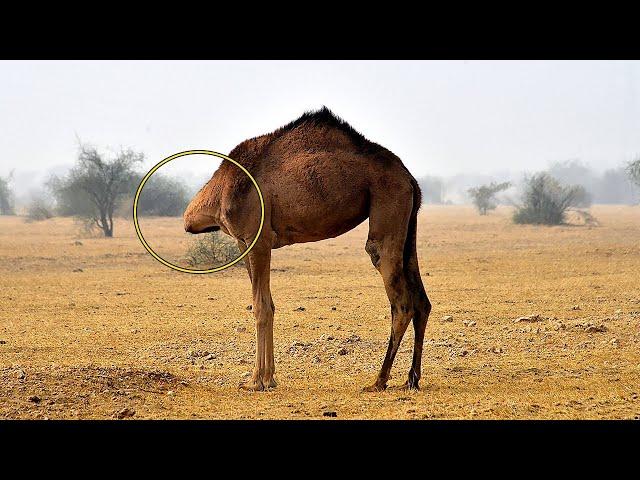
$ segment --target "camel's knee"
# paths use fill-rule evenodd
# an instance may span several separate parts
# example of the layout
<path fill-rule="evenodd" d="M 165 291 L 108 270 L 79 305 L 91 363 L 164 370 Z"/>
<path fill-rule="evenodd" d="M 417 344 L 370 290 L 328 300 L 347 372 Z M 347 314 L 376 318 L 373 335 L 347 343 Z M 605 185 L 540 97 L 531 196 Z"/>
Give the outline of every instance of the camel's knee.
<path fill-rule="evenodd" d="M 432 305 L 425 292 L 423 290 L 417 299 L 416 306 L 416 310 L 421 314 L 426 317 L 428 317 L 432 309 Z"/>
<path fill-rule="evenodd" d="M 253 309 L 257 327 L 268 326 L 273 320 L 274 312 L 275 308 L 270 300 L 262 300 L 257 302 L 254 302 Z"/>
<path fill-rule="evenodd" d="M 381 254 L 380 253 L 380 242 L 371 238 L 368 238 L 365 246 L 365 250 L 369 255 L 371 259 L 372 263 L 375 268 L 379 270 Z"/>

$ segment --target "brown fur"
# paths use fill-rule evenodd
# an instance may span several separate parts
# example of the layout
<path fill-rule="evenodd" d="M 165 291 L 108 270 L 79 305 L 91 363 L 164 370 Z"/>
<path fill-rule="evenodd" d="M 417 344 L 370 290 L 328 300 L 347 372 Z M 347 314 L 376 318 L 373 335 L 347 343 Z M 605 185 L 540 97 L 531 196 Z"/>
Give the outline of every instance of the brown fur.
<path fill-rule="evenodd" d="M 369 218 L 369 235 L 365 248 L 375 268 L 381 273 L 391 306 L 392 328 L 388 349 L 380 372 L 374 384 L 364 390 L 375 391 L 385 388 L 398 347 L 409 322 L 413 320 L 415 335 L 413 363 L 405 387 L 418 389 L 424 332 L 431 307 L 420 277 L 416 248 L 416 217 L 421 204 L 421 193 L 417 183 L 397 156 L 379 145 L 369 141 L 345 122 L 324 108 L 305 115 L 274 132 L 244 141 L 228 154 L 252 174 L 261 188 L 265 203 L 265 222 L 260 238 L 247 257 L 247 268 L 252 283 L 254 315 L 256 319 L 257 339 L 256 364 L 252 378 L 242 388 L 260 390 L 275 387 L 273 353 L 273 316 L 275 308 L 271 297 L 269 277 L 271 249 L 293 244 L 327 239 L 343 234 Z M 186 232 L 201 233 L 219 228 L 236 238 L 242 251 L 254 240 L 259 225 L 260 207 L 257 194 L 248 177 L 230 162 L 223 162 L 211 179 L 194 198 L 184 214 Z"/>

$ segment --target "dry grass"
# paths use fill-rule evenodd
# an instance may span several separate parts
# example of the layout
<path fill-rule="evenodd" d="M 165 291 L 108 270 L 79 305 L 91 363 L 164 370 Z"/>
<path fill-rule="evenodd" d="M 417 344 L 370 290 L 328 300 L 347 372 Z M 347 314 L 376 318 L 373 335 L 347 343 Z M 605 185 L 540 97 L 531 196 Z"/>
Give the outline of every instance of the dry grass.
<path fill-rule="evenodd" d="M 383 358 L 389 331 L 388 306 L 381 280 L 364 252 L 367 224 L 341 237 L 319 243 L 298 245 L 274 251 L 272 282 L 276 308 L 275 337 L 279 387 L 271 392 L 250 393 L 237 390 L 241 376 L 252 369 L 254 342 L 252 315 L 248 310 L 250 287 L 245 269 L 237 268 L 206 276 L 180 274 L 163 267 L 145 252 L 128 223 L 116 224 L 115 239 L 78 238 L 73 221 L 57 218 L 29 224 L 19 217 L 0 217 L 0 418 L 107 418 L 134 413 L 133 418 L 323 418 L 323 412 L 336 411 L 339 418 L 632 418 L 640 416 L 640 207 L 593 207 L 599 227 L 547 227 L 511 225 L 509 209 L 502 208 L 482 218 L 471 207 L 425 207 L 419 219 L 419 252 L 423 277 L 434 306 L 427 330 L 422 391 L 361 394 L 360 388 L 372 382 Z M 148 219 L 142 230 L 159 252 L 180 258 L 188 244 L 179 219 Z M 409 330 L 396 361 L 391 384 L 403 384 L 410 362 L 412 335 Z M 519 316 L 539 314 L 538 322 L 514 322 Z M 442 323 L 443 315 L 453 315 L 454 322 Z M 336 354 L 342 346 L 348 354 Z"/>

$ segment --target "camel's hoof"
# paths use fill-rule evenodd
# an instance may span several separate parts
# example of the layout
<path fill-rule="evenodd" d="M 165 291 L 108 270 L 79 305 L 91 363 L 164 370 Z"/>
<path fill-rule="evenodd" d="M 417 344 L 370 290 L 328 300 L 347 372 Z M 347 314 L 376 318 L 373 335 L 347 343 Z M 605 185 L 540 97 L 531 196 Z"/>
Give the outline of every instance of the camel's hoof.
<path fill-rule="evenodd" d="M 250 380 L 248 381 L 239 385 L 239 389 L 247 391 L 261 391 L 265 390 L 264 384 L 260 380 L 256 381 L 254 380 Z"/>
<path fill-rule="evenodd" d="M 381 385 L 377 383 L 374 383 L 373 385 L 366 387 L 362 389 L 362 392 L 368 392 L 366 393 L 373 392 L 380 392 L 384 391 L 387 387 L 386 385 Z"/>
<path fill-rule="evenodd" d="M 410 383 L 407 381 L 402 385 L 389 388 L 392 389 L 396 391 L 416 391 L 420 390 L 419 385 L 416 383 Z"/>

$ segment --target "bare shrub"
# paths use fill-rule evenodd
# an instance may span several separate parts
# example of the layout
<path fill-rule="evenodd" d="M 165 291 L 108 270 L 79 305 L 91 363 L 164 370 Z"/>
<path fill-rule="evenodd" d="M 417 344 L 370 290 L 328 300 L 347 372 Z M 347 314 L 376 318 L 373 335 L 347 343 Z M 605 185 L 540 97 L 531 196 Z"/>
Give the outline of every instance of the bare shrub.
<path fill-rule="evenodd" d="M 567 210 L 572 207 L 577 207 L 584 203 L 586 193 L 584 187 L 575 185 L 569 186 L 562 186 L 557 180 L 547 173 L 542 172 L 525 179 L 524 185 L 523 204 L 517 207 L 513 217 L 514 223 L 523 224 L 534 224 L 557 225 L 564 223 Z"/>
<path fill-rule="evenodd" d="M 214 232 L 198 235 L 190 245 L 186 255 L 186 261 L 189 266 L 203 269 L 208 268 L 212 268 L 229 262 L 237 258 L 240 254 L 239 248 L 232 238 L 218 231 Z M 242 261 L 235 264 L 240 265 Z"/>
<path fill-rule="evenodd" d="M 33 222 L 36 221 L 41 221 L 52 218 L 54 216 L 53 212 L 53 208 L 51 204 L 45 197 L 41 196 L 33 196 L 29 204 L 28 204 L 26 213 L 27 221 Z"/>

